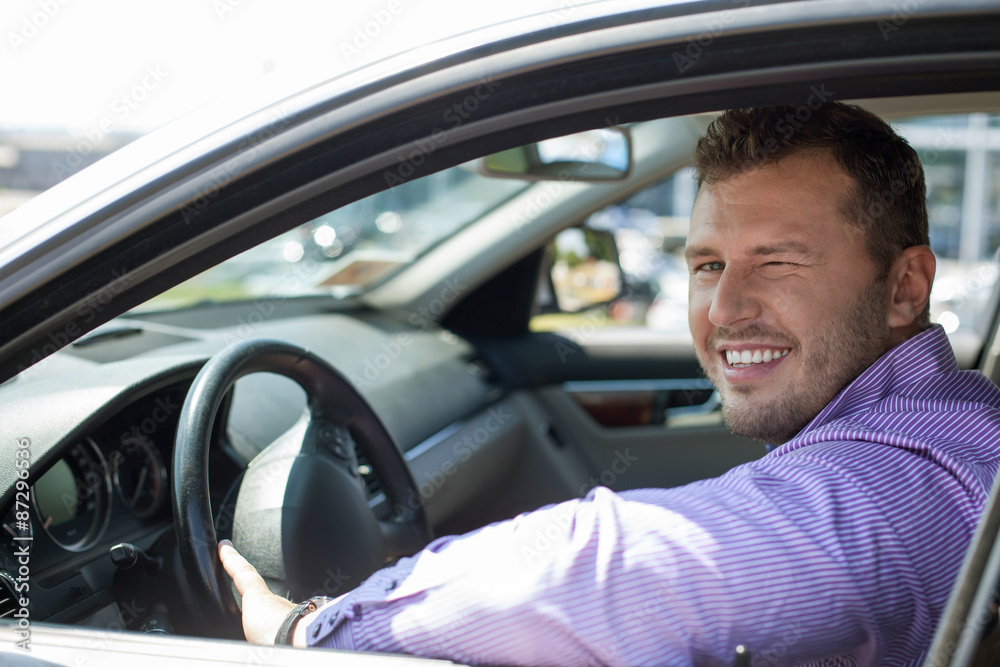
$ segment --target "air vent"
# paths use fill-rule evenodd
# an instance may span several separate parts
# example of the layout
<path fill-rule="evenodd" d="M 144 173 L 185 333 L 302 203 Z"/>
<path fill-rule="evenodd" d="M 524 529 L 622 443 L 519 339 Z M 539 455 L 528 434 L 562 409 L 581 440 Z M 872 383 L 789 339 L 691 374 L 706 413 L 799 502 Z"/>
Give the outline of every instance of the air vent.
<path fill-rule="evenodd" d="M 15 589 L 15 583 L 11 576 L 6 572 L 0 570 L 0 619 L 10 618 L 18 611 L 19 607 L 17 595 Z"/>

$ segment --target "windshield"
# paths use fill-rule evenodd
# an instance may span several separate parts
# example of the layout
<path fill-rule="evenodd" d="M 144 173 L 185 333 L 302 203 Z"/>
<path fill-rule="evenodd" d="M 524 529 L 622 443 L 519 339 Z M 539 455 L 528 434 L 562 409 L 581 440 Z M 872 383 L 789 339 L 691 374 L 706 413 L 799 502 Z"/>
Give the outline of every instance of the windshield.
<path fill-rule="evenodd" d="M 413 262 L 438 243 L 508 200 L 530 185 L 527 181 L 484 177 L 463 166 L 457 166 L 425 177 L 404 183 L 325 214 L 224 262 L 150 300 L 136 311 L 180 309 L 197 303 L 245 300 L 268 296 L 290 297 L 319 294 L 342 298 L 362 293 Z"/>

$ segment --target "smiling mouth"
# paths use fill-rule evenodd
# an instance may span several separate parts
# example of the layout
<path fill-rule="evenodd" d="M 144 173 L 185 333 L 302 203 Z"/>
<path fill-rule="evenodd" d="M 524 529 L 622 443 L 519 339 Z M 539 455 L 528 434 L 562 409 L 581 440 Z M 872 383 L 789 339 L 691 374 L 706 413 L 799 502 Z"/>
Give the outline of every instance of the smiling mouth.
<path fill-rule="evenodd" d="M 790 348 L 775 349 L 762 348 L 758 349 L 730 350 L 725 350 L 726 360 L 731 367 L 738 368 L 745 368 L 760 364 L 767 363 L 780 358 L 786 355 L 790 352 Z"/>

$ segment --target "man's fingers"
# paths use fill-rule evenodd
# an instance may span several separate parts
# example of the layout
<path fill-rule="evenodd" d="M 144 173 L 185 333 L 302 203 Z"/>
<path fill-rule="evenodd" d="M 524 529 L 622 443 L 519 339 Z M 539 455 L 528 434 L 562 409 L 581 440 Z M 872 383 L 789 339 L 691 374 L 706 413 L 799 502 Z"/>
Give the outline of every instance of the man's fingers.
<path fill-rule="evenodd" d="M 229 540 L 224 540 L 219 543 L 219 554 L 224 568 L 232 579 L 241 596 L 245 596 L 249 593 L 270 593 L 264 581 L 253 566 L 236 551 Z"/>

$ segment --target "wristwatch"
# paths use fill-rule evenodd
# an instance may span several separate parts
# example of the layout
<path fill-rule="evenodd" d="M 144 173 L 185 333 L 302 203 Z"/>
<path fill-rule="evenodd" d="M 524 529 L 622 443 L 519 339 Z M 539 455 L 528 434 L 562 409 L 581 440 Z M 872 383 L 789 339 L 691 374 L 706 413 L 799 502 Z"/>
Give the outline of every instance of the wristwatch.
<path fill-rule="evenodd" d="M 274 644 L 277 645 L 291 645 L 294 630 L 299 620 L 306 615 L 313 612 L 335 598 L 321 596 L 317 596 L 296 605 L 285 619 L 276 634 Z"/>

